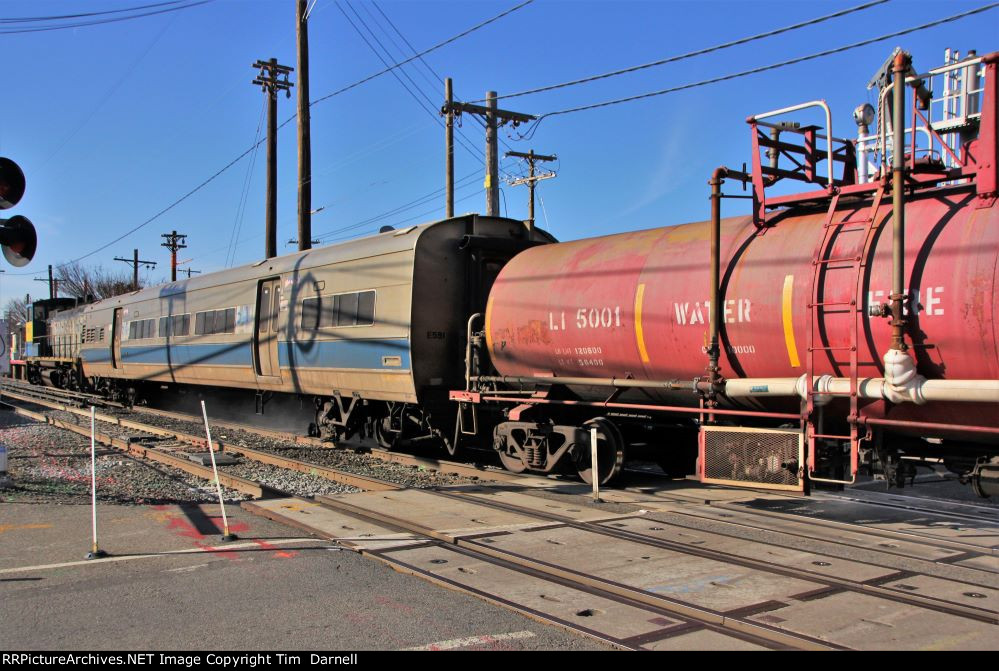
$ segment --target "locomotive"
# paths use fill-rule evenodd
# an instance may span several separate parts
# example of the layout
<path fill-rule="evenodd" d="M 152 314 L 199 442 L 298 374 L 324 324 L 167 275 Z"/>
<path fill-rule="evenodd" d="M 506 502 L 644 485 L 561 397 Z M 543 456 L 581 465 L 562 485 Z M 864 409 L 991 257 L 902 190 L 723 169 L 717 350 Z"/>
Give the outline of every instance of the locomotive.
<path fill-rule="evenodd" d="M 985 496 L 999 494 L 999 340 L 995 298 L 999 273 L 997 54 L 948 57 L 944 66 L 919 75 L 907 54 L 897 49 L 877 74 L 879 105 L 856 108 L 857 138 L 834 137 L 827 103 L 814 101 L 748 117 L 752 169 L 718 168 L 711 176 L 711 220 L 561 243 L 526 221 L 467 215 L 277 258 L 53 313 L 47 321 L 50 356 L 26 357 L 18 370 L 31 381 L 96 391 L 132 403 L 151 385 L 196 385 L 246 389 L 259 413 L 274 394 L 298 395 L 316 406 L 311 433 L 336 441 L 367 433 L 387 447 L 430 438 L 453 453 L 463 445 L 491 445 L 508 470 L 550 473 L 572 470 L 585 480 L 612 481 L 628 457 L 645 453 L 674 476 L 695 472 L 703 482 L 805 491 L 814 483 L 849 485 L 864 470 L 901 487 L 919 465 L 944 465 Z M 752 189 L 750 215 L 722 218 L 723 184 L 737 180 Z M 821 111 L 825 128 L 787 119 Z M 805 190 L 775 188 L 798 182 Z"/>

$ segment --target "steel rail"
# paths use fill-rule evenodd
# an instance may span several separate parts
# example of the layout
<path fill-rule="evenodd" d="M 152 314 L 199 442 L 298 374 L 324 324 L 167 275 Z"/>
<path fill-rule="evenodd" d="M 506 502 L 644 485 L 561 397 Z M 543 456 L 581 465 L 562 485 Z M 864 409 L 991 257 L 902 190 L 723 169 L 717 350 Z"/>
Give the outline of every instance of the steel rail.
<path fill-rule="evenodd" d="M 582 573 L 578 571 L 496 548 L 459 534 L 452 535 L 401 518 L 370 510 L 343 500 L 318 495 L 315 500 L 326 506 L 351 515 L 430 538 L 472 552 L 476 557 L 497 559 L 539 573 L 547 579 L 554 577 L 597 591 L 602 596 L 611 595 L 644 605 L 665 610 L 670 614 L 713 628 L 796 649 L 822 650 L 841 649 L 841 646 L 807 636 L 788 632 L 771 626 L 680 601 L 676 599 Z"/>
<path fill-rule="evenodd" d="M 999 548 L 991 548 L 930 536 L 916 532 L 903 532 L 814 517 L 795 516 L 767 510 L 742 508 L 729 502 L 712 501 L 710 507 L 724 511 L 724 518 L 694 512 L 678 508 L 660 512 L 678 517 L 684 517 L 753 530 L 780 534 L 786 536 L 827 543 L 890 555 L 912 560 L 936 564 L 952 564 L 952 558 L 936 559 L 923 558 L 880 546 L 875 548 L 807 532 L 814 527 L 820 527 L 835 531 L 839 530 L 857 533 L 862 532 L 881 539 L 920 545 L 958 552 L 957 559 L 967 559 L 977 556 L 989 557 L 999 555 Z M 766 520 L 753 520 L 754 517 L 769 517 L 800 524 L 804 528 L 797 531 L 782 529 L 778 532 L 766 524 Z M 672 498 L 665 492 L 658 492 L 655 497 L 679 503 L 690 503 L 690 498 Z M 711 531 L 716 534 L 735 539 L 745 540 L 744 536 L 718 531 Z M 701 526 L 687 525 L 672 521 L 668 523 L 687 529 L 704 530 Z M 967 566 L 968 570 L 999 574 L 999 568 L 995 571 Z M 730 513 L 737 513 L 743 516 L 740 520 L 733 519 Z M 625 489 L 629 492 L 649 494 L 631 489 Z M 871 505 L 884 505 L 874 502 L 862 501 Z M 778 491 L 771 493 L 781 495 Z"/>
<path fill-rule="evenodd" d="M 257 462 L 313 475 L 368 491 L 383 491 L 400 489 L 400 485 L 379 479 L 347 472 L 224 442 L 214 438 L 213 445 L 220 451 L 235 453 Z M 172 438 L 184 443 L 207 449 L 207 439 L 198 436 L 98 413 L 94 416 L 98 421 L 163 437 Z M 55 403 L 25 398 L 20 399 L 83 417 L 90 417 L 88 412 Z M 12 398 L 19 398 L 21 394 L 7 393 Z"/>
<path fill-rule="evenodd" d="M 369 454 L 374 457 L 389 462 L 430 468 L 440 472 L 472 477 L 505 481 L 514 481 L 524 478 L 525 474 L 514 474 L 498 468 L 423 457 L 377 448 L 371 448 Z M 289 442 L 302 446 L 329 449 L 329 444 L 317 438 L 303 436 L 293 433 L 261 428 L 233 422 L 212 420 L 212 424 L 220 427 L 242 431 Z M 184 421 L 197 421 L 197 417 L 183 413 L 147 408 L 132 408 L 135 412 Z"/>
<path fill-rule="evenodd" d="M 744 557 L 727 552 L 696 547 L 621 529 L 612 528 L 589 522 L 582 522 L 556 513 L 540 511 L 504 502 L 490 501 L 464 493 L 433 491 L 433 495 L 479 504 L 484 506 L 517 514 L 560 523 L 569 527 L 610 537 L 683 553 L 704 558 L 826 585 L 957 616 L 993 624 L 999 624 L 999 612 L 971 607 L 943 600 L 901 593 L 867 582 L 858 582 L 804 569 L 799 569 L 771 562 Z M 328 501 L 327 497 L 317 497 L 317 500 Z"/>
<path fill-rule="evenodd" d="M 134 441 L 117 438 L 97 431 L 95 441 L 135 456 L 164 464 L 210 481 L 214 481 L 215 477 L 212 469 L 194 463 L 187 459 L 166 453 Z M 283 491 L 218 470 L 219 482 L 226 487 L 257 498 L 280 496 L 290 496 Z M 2 403 L 11 407 L 16 414 L 88 437 L 92 434 L 88 428 L 76 425 L 2 401 Z"/>

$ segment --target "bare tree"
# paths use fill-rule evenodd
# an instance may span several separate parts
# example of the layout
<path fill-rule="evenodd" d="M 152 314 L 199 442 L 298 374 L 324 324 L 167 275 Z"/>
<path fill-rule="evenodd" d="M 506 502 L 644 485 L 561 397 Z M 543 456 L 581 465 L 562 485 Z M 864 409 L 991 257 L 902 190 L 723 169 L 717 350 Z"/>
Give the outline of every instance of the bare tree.
<path fill-rule="evenodd" d="M 10 352 L 8 348 L 12 345 L 10 338 L 10 333 L 20 333 L 22 326 L 27 319 L 28 311 L 28 305 L 24 298 L 12 298 L 7 303 L 3 310 L 2 321 L 2 333 L 0 333 L 0 357 L 8 358 Z"/>
<path fill-rule="evenodd" d="M 133 291 L 132 276 L 128 271 L 108 271 L 102 266 L 83 266 L 78 261 L 60 266 L 59 290 L 61 294 L 85 301 L 88 295 L 99 300 Z M 140 289 L 143 284 L 140 279 Z"/>
<path fill-rule="evenodd" d="M 28 314 L 28 305 L 23 298 L 11 298 L 5 306 L 3 313 L 4 320 L 9 323 L 22 323 L 26 321 Z"/>

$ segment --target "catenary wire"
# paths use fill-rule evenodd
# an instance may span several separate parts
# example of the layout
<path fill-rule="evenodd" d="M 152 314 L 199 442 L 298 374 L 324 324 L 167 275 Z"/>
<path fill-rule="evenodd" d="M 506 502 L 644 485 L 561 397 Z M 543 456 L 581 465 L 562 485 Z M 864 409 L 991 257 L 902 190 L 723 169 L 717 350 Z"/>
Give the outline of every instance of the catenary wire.
<path fill-rule="evenodd" d="M 709 79 L 651 92 L 542 114 L 533 122 L 530 128 L 521 135 L 518 139 L 531 139 L 541 121 L 549 117 L 596 109 L 695 88 L 773 70 L 840 53 L 947 23 L 985 12 L 999 6 L 999 1 L 987 5 L 916 26 L 842 46 L 787 60 Z"/>
<path fill-rule="evenodd" d="M 514 93 L 497 96 L 497 99 L 511 98 L 569 87 L 655 67 L 711 53 L 789 32 L 853 13 L 868 9 L 875 6 L 889 2 L 891 0 L 875 0 L 863 4 L 842 10 L 823 16 L 724 43 L 647 63 L 557 84 L 545 86 Z M 485 102 L 484 98 L 473 102 L 479 103 Z"/>
<path fill-rule="evenodd" d="M 186 5 L 162 8 L 132 15 L 71 23 L 66 23 L 58 25 L 27 28 L 14 28 L 10 29 L 0 28 L 0 33 L 5 35 L 31 33 L 70 29 L 115 23 L 125 21 L 189 9 L 210 3 L 216 0 L 197 0 Z"/>
<path fill-rule="evenodd" d="M 118 237 L 92 251 L 59 265 L 60 267 L 81 261 L 106 249 L 148 225 L 176 207 L 209 184 L 248 155 L 265 140 L 261 140 L 234 158 L 212 175 L 178 198 L 155 214 Z M 454 42 L 534 2 L 534 0 L 526 0 L 455 35 L 424 50 L 418 54 L 399 63 L 361 79 L 356 82 L 310 102 L 310 107 L 370 81 L 421 56 L 428 54 Z M 282 128 L 296 118 L 297 114 L 290 117 L 277 127 Z M 24 276 L 34 274 L 32 271 L 23 273 L 10 273 L 9 276 Z"/>

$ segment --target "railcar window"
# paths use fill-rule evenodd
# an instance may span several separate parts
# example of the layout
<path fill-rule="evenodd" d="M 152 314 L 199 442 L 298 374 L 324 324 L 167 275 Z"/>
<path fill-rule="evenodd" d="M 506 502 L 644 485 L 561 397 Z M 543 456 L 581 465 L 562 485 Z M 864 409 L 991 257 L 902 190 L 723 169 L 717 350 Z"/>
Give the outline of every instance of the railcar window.
<path fill-rule="evenodd" d="M 310 298 L 303 301 L 301 317 L 301 328 L 304 330 L 312 330 L 319 328 L 321 308 L 321 298 Z"/>
<path fill-rule="evenodd" d="M 270 321 L 270 327 L 272 332 L 279 333 L 280 329 L 280 323 L 279 314 L 280 310 L 281 288 L 278 284 L 274 288 Z"/>
<path fill-rule="evenodd" d="M 129 331 L 129 340 L 147 339 L 155 337 L 156 333 L 156 319 L 148 319 L 146 320 L 135 320 L 130 322 Z"/>
<path fill-rule="evenodd" d="M 301 329 L 306 330 L 314 330 L 318 328 L 353 326 L 366 326 L 374 324 L 375 291 L 365 291 L 353 293 L 305 299 L 302 304 Z"/>
<path fill-rule="evenodd" d="M 356 325 L 372 325 L 374 321 L 374 315 L 375 291 L 366 291 L 359 294 L 357 312 Z"/>
<path fill-rule="evenodd" d="M 226 309 L 208 311 L 196 313 L 195 320 L 195 335 L 209 335 L 235 332 L 235 320 L 236 308 L 228 308 Z M 185 336 L 189 325 L 189 315 L 184 315 L 184 321 L 183 325 Z"/>
<path fill-rule="evenodd" d="M 162 338 L 188 335 L 189 330 L 190 314 L 176 315 L 168 317 L 161 317 L 159 321 L 159 337 Z"/>
<path fill-rule="evenodd" d="M 236 308 L 228 308 L 224 310 L 224 320 L 223 333 L 235 333 L 235 326 Z"/>
<path fill-rule="evenodd" d="M 337 326 L 351 326 L 356 324 L 356 315 L 357 311 L 358 297 L 356 293 L 344 294 L 337 297 L 338 299 L 336 309 L 337 314 L 336 323 Z"/>
<path fill-rule="evenodd" d="M 261 288 L 260 305 L 258 310 L 259 316 L 259 333 L 267 333 L 269 329 L 270 307 L 270 287 L 265 285 Z"/>

